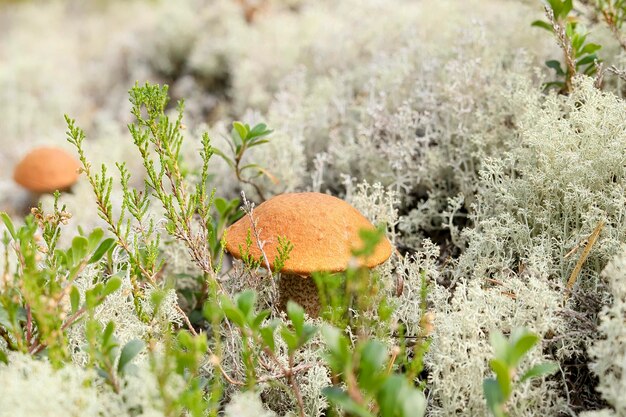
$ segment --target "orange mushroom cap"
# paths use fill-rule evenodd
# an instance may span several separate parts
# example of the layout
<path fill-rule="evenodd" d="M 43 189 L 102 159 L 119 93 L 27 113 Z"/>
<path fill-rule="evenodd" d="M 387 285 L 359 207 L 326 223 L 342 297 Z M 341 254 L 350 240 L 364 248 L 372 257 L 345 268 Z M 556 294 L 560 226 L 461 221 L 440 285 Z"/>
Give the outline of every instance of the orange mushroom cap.
<path fill-rule="evenodd" d="M 283 273 L 308 275 L 316 271 L 338 272 L 346 270 L 352 257 L 352 250 L 362 248 L 359 230 L 376 228 L 363 215 L 345 201 L 326 194 L 308 192 L 306 193 L 287 193 L 271 198 L 254 209 L 254 215 L 261 240 L 265 241 L 264 251 L 272 268 L 277 255 L 278 237 L 284 237 L 290 241 L 294 247 L 282 270 Z M 246 248 L 246 238 L 249 230 L 253 237 L 249 216 L 244 216 L 226 230 L 226 249 L 236 258 L 241 259 L 241 250 Z M 362 265 L 371 268 L 385 261 L 391 255 L 392 247 L 387 238 L 383 238 L 376 247 L 373 253 L 364 260 L 360 260 Z M 249 249 L 250 254 L 257 259 L 262 255 L 255 242 Z"/>
<path fill-rule="evenodd" d="M 74 157 L 62 149 L 47 147 L 40 147 L 30 152 L 19 162 L 15 168 L 13 177 L 16 182 L 30 191 L 44 193 L 67 189 L 77 181 L 79 174 L 80 164 Z"/>

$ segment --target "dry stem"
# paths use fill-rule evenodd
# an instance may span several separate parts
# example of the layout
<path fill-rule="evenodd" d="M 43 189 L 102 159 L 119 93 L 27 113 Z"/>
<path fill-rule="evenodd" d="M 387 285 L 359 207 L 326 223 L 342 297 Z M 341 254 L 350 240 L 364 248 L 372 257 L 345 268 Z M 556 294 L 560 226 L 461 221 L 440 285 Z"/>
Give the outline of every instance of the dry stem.
<path fill-rule="evenodd" d="M 568 297 L 572 290 L 576 282 L 578 276 L 593 246 L 596 242 L 605 224 L 604 220 L 601 220 L 588 238 L 588 241 L 577 263 L 568 280 L 566 288 L 566 298 Z"/>

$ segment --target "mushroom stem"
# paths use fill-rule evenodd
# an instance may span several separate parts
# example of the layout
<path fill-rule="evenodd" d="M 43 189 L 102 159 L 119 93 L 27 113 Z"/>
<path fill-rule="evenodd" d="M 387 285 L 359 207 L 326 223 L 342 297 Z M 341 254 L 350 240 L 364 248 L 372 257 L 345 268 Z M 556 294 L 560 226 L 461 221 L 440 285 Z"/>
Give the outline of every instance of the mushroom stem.
<path fill-rule="evenodd" d="M 279 280 L 278 286 L 279 294 L 279 309 L 286 312 L 287 301 L 291 300 L 296 302 L 303 307 L 305 311 L 309 316 L 314 318 L 318 317 L 321 309 L 316 283 L 314 279 L 309 276 L 303 276 L 291 274 L 282 274 Z"/>

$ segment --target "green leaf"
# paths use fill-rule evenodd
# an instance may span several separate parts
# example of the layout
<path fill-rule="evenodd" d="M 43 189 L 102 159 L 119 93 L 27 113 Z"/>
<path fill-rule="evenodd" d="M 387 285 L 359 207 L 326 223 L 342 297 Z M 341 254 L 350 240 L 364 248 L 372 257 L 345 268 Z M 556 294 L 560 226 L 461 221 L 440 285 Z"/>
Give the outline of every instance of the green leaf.
<path fill-rule="evenodd" d="M 0 362 L 6 364 L 8 364 L 8 358 L 6 354 L 3 350 L 0 350 Z"/>
<path fill-rule="evenodd" d="M 490 333 L 490 343 L 494 349 L 496 358 L 507 361 L 509 347 L 506 339 L 500 331 L 496 330 Z"/>
<path fill-rule="evenodd" d="M 254 290 L 246 290 L 237 295 L 236 300 L 237 306 L 238 308 L 246 319 L 250 318 L 254 312 L 254 308 L 256 301 L 257 295 Z"/>
<path fill-rule="evenodd" d="M 289 352 L 293 352 L 298 349 L 299 345 L 298 340 L 299 342 L 299 339 L 297 335 L 286 327 L 282 327 L 281 330 L 281 336 L 284 341 L 287 345 Z"/>
<path fill-rule="evenodd" d="M 144 348 L 144 342 L 138 339 L 133 339 L 126 344 L 123 348 L 121 352 L 118 364 L 118 373 L 123 373 L 126 367 L 139 352 Z"/>
<path fill-rule="evenodd" d="M 89 251 L 92 251 L 101 240 L 104 236 L 104 231 L 100 228 L 95 228 L 91 233 L 88 238 L 88 243 Z"/>
<path fill-rule="evenodd" d="M 501 391 L 497 381 L 491 378 L 486 378 L 483 382 L 483 391 L 484 395 L 487 405 L 488 409 L 497 417 L 504 417 L 504 414 L 502 410 L 501 406 L 504 402 L 504 398 Z"/>
<path fill-rule="evenodd" d="M 110 344 L 113 338 L 113 333 L 115 328 L 115 324 L 111 321 L 109 321 L 106 326 L 102 335 L 102 341 L 103 347 L 105 347 Z"/>
<path fill-rule="evenodd" d="M 529 379 L 551 374 L 560 368 L 559 367 L 558 363 L 552 362 L 549 362 L 536 365 L 524 373 L 520 379 L 520 382 L 523 382 Z"/>
<path fill-rule="evenodd" d="M 233 304 L 225 295 L 221 300 L 221 308 L 226 318 L 232 322 L 240 328 L 244 328 L 246 324 L 245 318 L 241 311 L 236 307 Z"/>
<path fill-rule="evenodd" d="M 102 291 L 103 287 L 102 283 L 97 283 L 94 287 L 90 289 L 85 292 L 85 302 L 87 309 L 92 309 L 96 307 L 101 300 L 98 299 Z"/>
<path fill-rule="evenodd" d="M 547 90 L 547 89 L 552 88 L 561 88 L 564 86 L 564 82 L 560 81 L 554 81 L 552 82 L 548 82 L 543 84 L 543 88 Z"/>
<path fill-rule="evenodd" d="M 256 146 L 263 145 L 261 144 L 269 143 L 269 139 L 262 139 L 258 138 L 256 139 L 250 140 L 249 144 L 249 148 Z"/>
<path fill-rule="evenodd" d="M 214 204 L 219 214 L 222 216 L 227 212 L 229 206 L 227 202 L 224 198 L 219 197 L 214 200 Z"/>
<path fill-rule="evenodd" d="M 70 291 L 70 296 L 71 312 L 74 313 L 78 310 L 80 301 L 80 295 L 78 290 L 76 286 L 72 286 L 71 290 Z"/>
<path fill-rule="evenodd" d="M 266 318 L 270 315 L 270 311 L 269 310 L 266 310 L 259 312 L 251 324 L 252 329 L 258 329 Z"/>
<path fill-rule="evenodd" d="M 317 327 L 311 325 L 305 324 L 303 328 L 302 334 L 300 336 L 300 344 L 303 345 L 307 343 L 315 334 L 317 331 Z"/>
<path fill-rule="evenodd" d="M 1 304 L 0 307 L 0 326 L 4 327 L 6 329 L 12 329 L 13 325 L 9 317 L 9 314 Z"/>
<path fill-rule="evenodd" d="M 563 18 L 567 16 L 573 8 L 573 1 L 571 0 L 566 0 L 562 3 L 562 7 L 560 12 L 560 16 L 564 17 Z"/>
<path fill-rule="evenodd" d="M 267 129 L 267 125 L 263 123 L 258 123 L 260 124 L 255 125 L 250 131 L 248 135 L 249 138 L 253 138 L 265 136 L 273 132 L 272 131 L 272 130 Z"/>
<path fill-rule="evenodd" d="M 236 121 L 234 122 L 233 123 L 233 127 L 238 134 L 242 141 L 246 140 L 248 136 L 248 129 L 240 122 Z"/>
<path fill-rule="evenodd" d="M 560 14 L 562 7 L 562 2 L 559 0 L 548 0 L 548 2 L 555 16 L 557 19 Z"/>
<path fill-rule="evenodd" d="M 377 373 L 382 369 L 387 357 L 387 351 L 386 346 L 381 342 L 376 340 L 372 340 L 366 342 L 361 351 L 359 367 L 359 382 L 367 389 L 372 389 L 376 382 L 374 378 Z"/>
<path fill-rule="evenodd" d="M 72 261 L 74 265 L 76 265 L 81 262 L 86 255 L 87 255 L 89 242 L 86 237 L 80 236 L 75 236 L 72 241 Z"/>
<path fill-rule="evenodd" d="M 303 332 L 304 320 L 304 309 L 300 305 L 290 299 L 287 304 L 287 315 L 291 321 L 294 327 L 296 333 L 299 337 Z"/>
<path fill-rule="evenodd" d="M 383 417 L 391 416 L 392 417 L 422 417 L 425 413 L 426 405 L 426 401 L 423 393 L 419 390 L 410 384 L 408 380 L 402 375 L 395 374 L 387 378 L 387 379 L 377 394 L 377 398 L 380 409 L 379 415 Z"/>
<path fill-rule="evenodd" d="M 542 28 L 550 32 L 553 32 L 553 27 L 547 22 L 539 20 L 538 20 L 531 22 L 531 26 L 535 27 Z"/>
<path fill-rule="evenodd" d="M 0 217 L 5 225 L 9 233 L 14 240 L 16 239 L 16 234 L 14 225 L 9 215 L 5 212 L 0 212 Z"/>
<path fill-rule="evenodd" d="M 269 327 L 264 327 L 259 330 L 263 341 L 271 351 L 275 351 L 275 344 L 274 335 L 275 327 L 273 327 L 267 326 Z"/>
<path fill-rule="evenodd" d="M 345 336 L 341 334 L 340 330 L 332 326 L 323 326 L 322 333 L 328 348 L 333 354 L 340 356 L 346 356 L 348 353 L 348 345 Z"/>
<path fill-rule="evenodd" d="M 410 389 L 406 390 L 404 395 L 403 395 L 401 407 L 402 407 L 402 411 L 401 415 L 404 417 L 421 417 L 425 415 L 426 407 L 426 399 L 423 392 L 419 390 L 412 387 L 407 387 Z"/>
<path fill-rule="evenodd" d="M 588 55 L 576 61 L 577 68 L 578 67 L 583 66 L 594 62 L 597 58 L 597 55 L 595 54 L 590 54 L 592 55 Z"/>
<path fill-rule="evenodd" d="M 594 43 L 588 43 L 581 49 L 580 54 L 592 54 L 602 48 L 602 46 L 598 44 Z"/>
<path fill-rule="evenodd" d="M 549 60 L 545 62 L 546 66 L 555 70 L 556 74 L 560 76 L 564 76 L 565 74 L 564 70 L 562 69 L 561 64 L 558 60 Z"/>
<path fill-rule="evenodd" d="M 521 335 L 514 339 L 515 341 L 509 353 L 509 365 L 515 367 L 527 352 L 539 341 L 539 337 L 532 333 L 528 332 Z"/>
<path fill-rule="evenodd" d="M 112 276 L 106 283 L 102 291 L 102 296 L 105 297 L 111 294 L 116 291 L 121 287 L 122 281 L 120 277 L 116 276 Z"/>
<path fill-rule="evenodd" d="M 109 250 L 115 246 L 116 242 L 114 238 L 108 238 L 101 242 L 91 257 L 88 261 L 89 264 L 92 264 L 98 262 Z"/>
<path fill-rule="evenodd" d="M 322 390 L 323 395 L 327 397 L 330 402 L 338 406 L 349 414 L 354 415 L 360 417 L 374 417 L 373 413 L 370 413 L 368 409 L 360 405 L 354 401 L 348 396 L 346 392 L 336 387 L 327 387 Z"/>
<path fill-rule="evenodd" d="M 214 154 L 215 154 L 222 158 L 230 167 L 234 169 L 235 167 L 235 162 L 228 156 L 220 150 L 216 148 L 213 148 Z"/>
<path fill-rule="evenodd" d="M 500 387 L 502 395 L 505 399 L 508 398 L 511 392 L 511 378 L 509 369 L 507 365 L 504 361 L 498 359 L 494 359 L 490 361 L 490 366 L 492 370 L 493 370 L 497 377 L 497 381 Z"/>

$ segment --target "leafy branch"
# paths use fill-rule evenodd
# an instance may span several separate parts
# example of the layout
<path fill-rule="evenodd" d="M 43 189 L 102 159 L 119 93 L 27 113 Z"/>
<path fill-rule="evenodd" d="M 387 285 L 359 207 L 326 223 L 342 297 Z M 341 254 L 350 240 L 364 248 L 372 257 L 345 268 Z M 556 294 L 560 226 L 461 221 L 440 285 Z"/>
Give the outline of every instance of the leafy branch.
<path fill-rule="evenodd" d="M 249 149 L 270 142 L 267 138 L 273 131 L 267 128 L 266 124 L 262 123 L 258 124 L 251 128 L 248 124 L 235 121 L 229 139 L 227 142 L 231 151 L 231 155 L 227 155 L 221 151 L 215 148 L 214 152 L 219 156 L 233 169 L 238 181 L 252 186 L 255 190 L 262 201 L 266 200 L 261 188 L 254 180 L 263 174 L 276 184 L 278 181 L 268 170 L 255 163 L 242 164 L 244 156 Z M 251 175 L 243 174 L 252 171 Z"/>

